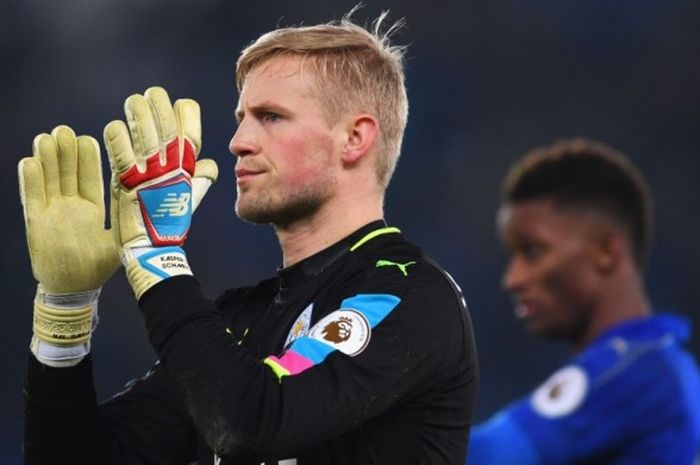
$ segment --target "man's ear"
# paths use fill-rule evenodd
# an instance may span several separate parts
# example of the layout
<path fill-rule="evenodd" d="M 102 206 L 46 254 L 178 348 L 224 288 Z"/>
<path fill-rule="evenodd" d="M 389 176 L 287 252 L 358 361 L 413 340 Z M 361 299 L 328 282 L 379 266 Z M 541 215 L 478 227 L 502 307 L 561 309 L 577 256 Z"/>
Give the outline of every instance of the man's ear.
<path fill-rule="evenodd" d="M 354 117 L 349 123 L 347 127 L 347 137 L 342 155 L 343 164 L 353 165 L 360 161 L 375 145 L 379 132 L 379 125 L 377 119 L 373 116 L 369 114 L 361 114 Z"/>
<path fill-rule="evenodd" d="M 619 267 L 626 252 L 627 244 L 624 234 L 616 230 L 608 230 L 598 236 L 596 241 L 595 254 L 595 262 L 599 270 L 607 274 L 612 272 Z"/>

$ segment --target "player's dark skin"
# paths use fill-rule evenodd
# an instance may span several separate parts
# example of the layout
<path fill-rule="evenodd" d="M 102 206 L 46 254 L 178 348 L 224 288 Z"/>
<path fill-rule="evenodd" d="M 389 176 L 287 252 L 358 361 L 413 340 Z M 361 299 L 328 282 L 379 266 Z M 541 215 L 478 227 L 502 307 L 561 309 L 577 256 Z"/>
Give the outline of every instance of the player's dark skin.
<path fill-rule="evenodd" d="M 551 199 L 536 199 L 504 205 L 499 214 L 499 230 L 511 256 L 503 278 L 503 287 L 513 296 L 516 316 L 523 321 L 529 331 L 537 335 L 570 341 L 577 348 L 583 347 L 607 328 L 630 318 L 648 315 L 650 310 L 631 256 L 627 237 L 614 222 L 599 213 L 559 206 Z"/>

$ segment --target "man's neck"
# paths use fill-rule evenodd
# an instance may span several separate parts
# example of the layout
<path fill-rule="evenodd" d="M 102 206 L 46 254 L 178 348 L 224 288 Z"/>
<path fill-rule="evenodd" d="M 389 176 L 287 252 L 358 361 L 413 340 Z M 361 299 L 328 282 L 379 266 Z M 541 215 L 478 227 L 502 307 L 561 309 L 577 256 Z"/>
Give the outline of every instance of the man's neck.
<path fill-rule="evenodd" d="M 288 267 L 315 254 L 346 237 L 366 224 L 383 218 L 382 200 L 357 201 L 344 204 L 337 202 L 328 202 L 312 216 L 284 226 L 274 225 L 275 229 L 283 254 L 283 267 Z"/>
<path fill-rule="evenodd" d="M 651 306 L 645 291 L 642 279 L 634 274 L 630 274 L 610 283 L 609 290 L 599 302 L 586 331 L 575 345 L 577 350 L 582 349 L 602 334 L 611 328 L 627 321 L 644 317 L 652 313 Z"/>

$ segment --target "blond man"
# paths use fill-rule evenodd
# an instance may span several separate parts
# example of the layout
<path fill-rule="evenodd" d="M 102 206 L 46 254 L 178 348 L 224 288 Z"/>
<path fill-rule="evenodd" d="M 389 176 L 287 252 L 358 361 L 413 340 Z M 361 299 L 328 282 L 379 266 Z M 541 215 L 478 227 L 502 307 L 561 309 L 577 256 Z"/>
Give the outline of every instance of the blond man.
<path fill-rule="evenodd" d="M 408 111 L 401 48 L 389 45 L 388 34 L 380 34 L 382 15 L 371 32 L 346 19 L 330 24 L 276 30 L 262 36 L 243 51 L 237 66 L 238 126 L 229 146 L 237 161 L 237 215 L 248 222 L 273 225 L 284 255 L 278 274 L 254 286 L 228 290 L 213 303 L 204 297 L 188 265 L 183 247 L 192 211 L 217 173 L 208 161 L 195 162 L 200 146 L 198 109 L 192 101 L 181 100 L 172 105 L 165 91 L 156 87 L 126 100 L 127 125 L 116 120 L 104 129 L 112 171 L 112 232 L 95 231 L 105 253 L 80 260 L 87 276 L 100 276 L 80 286 L 45 286 L 42 277 L 59 273 L 49 266 L 34 266 L 40 286 L 25 397 L 25 452 L 30 463 L 113 464 L 455 464 L 464 462 L 477 380 L 476 359 L 470 320 L 459 288 L 440 267 L 383 220 L 383 196 L 399 156 Z M 120 255 L 160 362 L 144 377 L 102 405 L 94 403 L 87 313 L 95 306 L 100 287 L 113 268 L 112 254 Z M 50 240 L 37 244 L 33 216 L 38 172 L 46 181 L 70 171 L 73 164 L 62 163 L 71 134 L 64 126 L 35 145 L 35 159 L 20 166 L 33 265 L 44 255 L 70 254 Z M 96 144 L 77 138 L 78 158 L 95 159 Z M 65 295 L 88 296 L 75 309 L 66 304 Z M 99 169 L 74 176 L 80 182 L 93 183 Z M 67 329 L 58 323 L 63 310 L 75 324 Z M 57 161 L 46 155 L 52 142 Z"/>

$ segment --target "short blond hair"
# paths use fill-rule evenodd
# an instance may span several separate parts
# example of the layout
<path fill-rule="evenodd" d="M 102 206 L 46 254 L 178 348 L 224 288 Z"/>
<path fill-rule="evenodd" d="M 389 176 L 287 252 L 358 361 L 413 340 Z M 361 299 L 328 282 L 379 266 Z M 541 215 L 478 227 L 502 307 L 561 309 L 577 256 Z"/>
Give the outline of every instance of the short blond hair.
<path fill-rule="evenodd" d="M 386 189 L 398 161 L 408 114 L 408 102 L 406 93 L 403 60 L 405 47 L 390 45 L 389 38 L 395 31 L 403 26 L 403 21 L 399 20 L 382 33 L 382 24 L 388 12 L 383 12 L 373 23 L 371 29 L 354 24 L 349 17 L 358 9 L 356 7 L 340 20 L 312 26 L 280 28 L 262 35 L 242 51 L 237 63 L 237 87 L 240 94 L 247 77 L 254 68 L 275 57 L 297 55 L 308 60 L 315 77 L 313 84 L 327 113 L 330 124 L 335 124 L 342 116 L 352 112 L 368 112 L 377 118 L 380 131 L 375 149 L 376 171 L 379 184 Z"/>

